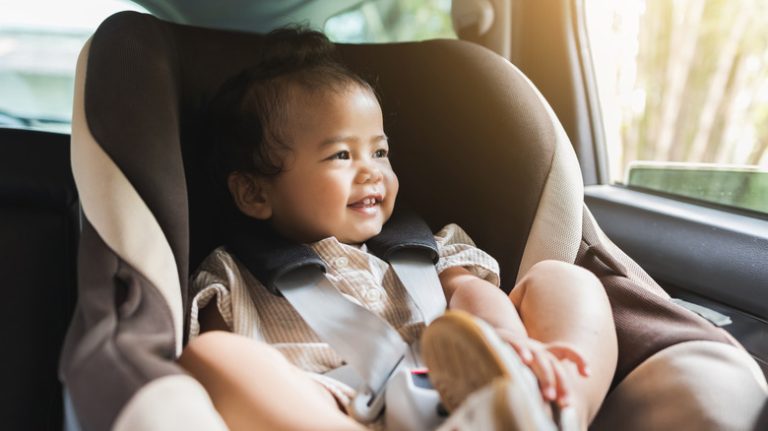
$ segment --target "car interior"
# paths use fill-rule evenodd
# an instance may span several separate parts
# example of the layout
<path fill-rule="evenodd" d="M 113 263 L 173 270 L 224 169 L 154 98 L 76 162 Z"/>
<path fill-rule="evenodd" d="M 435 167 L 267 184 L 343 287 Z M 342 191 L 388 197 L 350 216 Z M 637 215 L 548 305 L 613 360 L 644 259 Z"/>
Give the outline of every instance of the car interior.
<path fill-rule="evenodd" d="M 602 137 L 593 72 L 580 35 L 583 2 L 453 1 L 452 12 L 458 40 L 337 44 L 345 64 L 374 83 L 382 103 L 388 136 L 396 149 L 391 157 L 401 181 L 401 197 L 435 229 L 451 221 L 461 224 L 502 265 L 502 285 L 509 289 L 535 262 L 553 258 L 582 265 L 599 276 L 611 299 L 617 324 L 626 335 L 613 388 L 591 429 L 763 429 L 768 423 L 766 297 L 768 228 L 765 216 L 728 212 L 713 206 L 605 185 L 605 155 L 596 144 Z M 319 22 L 366 2 L 276 1 L 243 3 L 228 9 L 200 1 L 139 1 L 150 13 L 122 12 L 107 18 L 85 44 L 77 61 L 71 134 L 0 126 L 3 243 L 10 248 L 0 268 L 12 287 L 3 307 L 3 334 L 11 347 L 5 363 L 0 419 L 12 429 L 223 429 L 221 419 L 200 385 L 173 363 L 185 343 L 189 277 L 204 257 L 222 241 L 216 195 L 202 175 L 206 142 L 200 126 L 207 100 L 225 79 L 257 60 L 263 32 L 294 22 Z"/>

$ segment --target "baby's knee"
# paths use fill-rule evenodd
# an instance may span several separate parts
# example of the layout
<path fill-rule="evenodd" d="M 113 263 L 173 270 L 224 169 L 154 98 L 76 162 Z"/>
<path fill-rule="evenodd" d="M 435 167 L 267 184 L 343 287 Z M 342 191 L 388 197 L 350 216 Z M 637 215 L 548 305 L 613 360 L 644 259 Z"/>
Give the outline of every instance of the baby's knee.
<path fill-rule="evenodd" d="M 275 361 L 282 360 L 283 356 L 273 347 L 265 343 L 260 342 L 226 331 L 208 331 L 190 341 L 184 349 L 179 359 L 179 363 L 183 366 L 192 363 L 217 363 L 246 356 L 259 358 L 263 361 Z"/>
<path fill-rule="evenodd" d="M 191 339 L 182 352 L 182 356 L 192 354 L 198 354 L 202 352 L 206 352 L 213 351 L 224 346 L 237 342 L 236 340 L 239 336 L 230 332 L 217 330 L 205 332 Z"/>
<path fill-rule="evenodd" d="M 223 331 L 208 331 L 190 340 L 183 350 L 178 360 L 179 364 L 186 368 L 200 362 L 204 362 L 215 354 L 215 353 L 221 346 L 230 342 L 229 338 L 234 334 Z"/>
<path fill-rule="evenodd" d="M 587 270 L 577 265 L 555 260 L 545 260 L 537 263 L 532 266 L 522 281 L 527 285 L 527 289 L 538 288 L 556 288 L 560 292 L 565 292 L 582 293 L 586 291 L 591 291 L 597 294 L 604 295 L 604 289 L 602 284 L 594 274 Z"/>

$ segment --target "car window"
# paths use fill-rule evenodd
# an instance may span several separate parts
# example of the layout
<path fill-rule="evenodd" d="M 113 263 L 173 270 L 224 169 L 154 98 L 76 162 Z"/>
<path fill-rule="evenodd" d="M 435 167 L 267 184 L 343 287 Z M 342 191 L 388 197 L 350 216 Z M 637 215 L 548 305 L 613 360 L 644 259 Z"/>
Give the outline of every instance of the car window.
<path fill-rule="evenodd" d="M 85 42 L 104 19 L 121 10 L 145 11 L 141 7 L 127 1 L 113 0 L 0 0 L 0 83 L 0 127 L 32 128 L 69 133 L 71 117 L 76 59 Z"/>
<path fill-rule="evenodd" d="M 586 20 L 599 91 L 612 181 L 625 184 L 760 212 L 768 214 L 768 3 L 760 0 L 621 0 L 593 0 L 586 3 Z"/>
<path fill-rule="evenodd" d="M 355 43 L 373 42 L 378 43 L 409 41 L 442 38 L 456 38 L 451 19 L 451 0 L 378 0 L 363 2 L 359 5 L 329 18 L 325 23 L 323 31 L 335 42 Z"/>

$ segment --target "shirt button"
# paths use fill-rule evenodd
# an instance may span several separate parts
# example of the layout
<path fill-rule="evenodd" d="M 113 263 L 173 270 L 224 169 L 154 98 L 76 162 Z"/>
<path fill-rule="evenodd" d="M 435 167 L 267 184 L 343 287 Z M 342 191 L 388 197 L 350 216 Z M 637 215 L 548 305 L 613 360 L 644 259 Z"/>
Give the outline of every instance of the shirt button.
<path fill-rule="evenodd" d="M 369 289 L 365 294 L 365 298 L 367 302 L 378 302 L 381 298 L 381 293 L 379 290 L 373 289 Z"/>
<path fill-rule="evenodd" d="M 334 265 L 336 268 L 342 268 L 346 267 L 349 263 L 349 261 L 347 257 L 340 257 L 336 259 L 335 258 Z"/>

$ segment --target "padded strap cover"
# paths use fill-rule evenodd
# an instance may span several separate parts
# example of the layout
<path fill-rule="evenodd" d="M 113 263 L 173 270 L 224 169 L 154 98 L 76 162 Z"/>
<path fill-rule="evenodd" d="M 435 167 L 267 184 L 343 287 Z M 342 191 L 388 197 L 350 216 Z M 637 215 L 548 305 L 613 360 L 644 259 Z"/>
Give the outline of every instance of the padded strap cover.
<path fill-rule="evenodd" d="M 228 236 L 227 248 L 248 268 L 248 270 L 273 293 L 280 296 L 280 292 L 276 285 L 277 281 L 292 272 L 303 268 L 314 267 L 324 273 L 326 269 L 324 262 L 309 246 L 297 243 L 279 234 L 266 223 L 239 214 L 234 217 Z"/>
<path fill-rule="evenodd" d="M 419 251 L 425 253 L 435 265 L 438 261 L 439 255 L 433 234 L 426 222 L 412 211 L 399 204 L 388 221 L 383 227 L 381 233 L 365 243 L 371 252 L 389 263 L 391 258 L 396 252 L 404 250 Z"/>
<path fill-rule="evenodd" d="M 241 214 L 236 214 L 229 230 L 227 246 L 258 280 L 274 294 L 281 295 L 275 284 L 279 279 L 296 270 L 308 267 L 315 267 L 325 273 L 325 264 L 309 246 L 297 243 L 279 234 L 266 223 L 249 218 Z M 366 243 L 373 254 L 387 261 L 396 253 L 406 250 L 424 253 L 433 263 L 437 263 L 439 257 L 434 237 L 428 225 L 414 213 L 408 210 L 397 208 L 387 223 L 383 227 L 381 233 Z"/>

